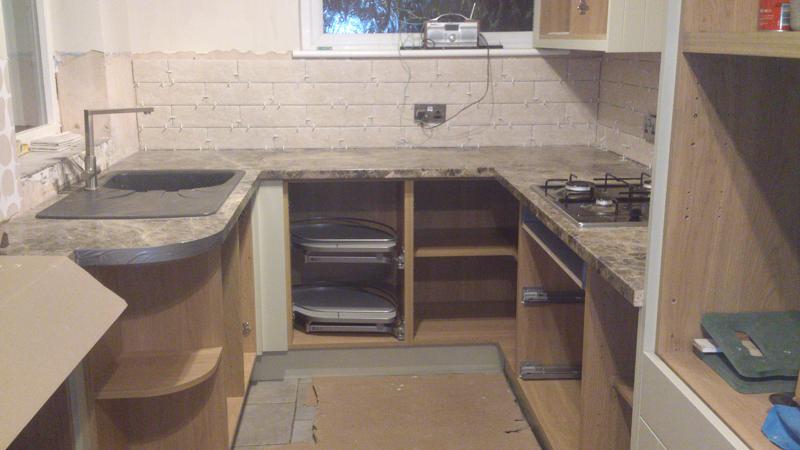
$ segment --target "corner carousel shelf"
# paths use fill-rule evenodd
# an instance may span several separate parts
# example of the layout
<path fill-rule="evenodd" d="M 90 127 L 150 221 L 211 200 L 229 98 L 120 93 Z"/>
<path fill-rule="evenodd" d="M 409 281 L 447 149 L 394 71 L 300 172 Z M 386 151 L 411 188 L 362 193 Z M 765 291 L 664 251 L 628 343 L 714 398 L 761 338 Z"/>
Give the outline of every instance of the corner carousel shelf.
<path fill-rule="evenodd" d="M 512 229 L 455 228 L 451 229 L 415 229 L 415 249 L 414 256 L 418 258 L 453 257 L 494 256 L 507 256 L 516 257 L 516 247 L 513 237 L 517 231 Z"/>
<path fill-rule="evenodd" d="M 222 347 L 200 349 L 195 351 L 155 352 L 135 352 L 124 354 L 119 358 L 110 376 L 96 394 L 96 398 L 101 400 L 143 398 L 161 396 L 182 391 L 198 385 L 212 376 L 220 363 Z"/>
<path fill-rule="evenodd" d="M 751 56 L 786 58 L 800 58 L 800 32 L 688 32 L 683 34 L 682 43 L 684 52 L 692 53 Z"/>

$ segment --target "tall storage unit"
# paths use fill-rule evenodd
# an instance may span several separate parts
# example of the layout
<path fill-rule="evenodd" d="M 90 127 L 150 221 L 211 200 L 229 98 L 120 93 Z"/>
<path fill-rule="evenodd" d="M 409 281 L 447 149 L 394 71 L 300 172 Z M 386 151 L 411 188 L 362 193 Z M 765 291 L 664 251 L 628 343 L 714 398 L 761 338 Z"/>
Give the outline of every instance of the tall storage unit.
<path fill-rule="evenodd" d="M 643 353 L 637 375 L 637 432 L 633 447 L 652 448 L 654 442 L 667 448 L 772 448 L 760 429 L 771 405 L 766 394 L 740 394 L 692 352 L 692 339 L 702 337 L 700 322 L 703 314 L 800 310 L 800 118 L 800 33 L 757 32 L 758 0 L 675 2 L 670 6 L 667 48 L 663 62 L 651 230 L 645 327 L 642 336 Z"/>

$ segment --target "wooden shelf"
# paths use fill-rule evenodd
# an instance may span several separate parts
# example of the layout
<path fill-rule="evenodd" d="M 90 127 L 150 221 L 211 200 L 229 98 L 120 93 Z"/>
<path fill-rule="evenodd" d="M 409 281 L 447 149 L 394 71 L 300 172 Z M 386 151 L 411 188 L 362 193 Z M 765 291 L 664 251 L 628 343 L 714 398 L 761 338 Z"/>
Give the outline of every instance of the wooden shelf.
<path fill-rule="evenodd" d="M 772 448 L 772 444 L 768 440 L 761 432 L 761 428 L 771 405 L 768 394 L 742 394 L 734 390 L 711 368 L 691 352 L 670 352 L 659 355 L 722 420 L 751 448 Z"/>
<path fill-rule="evenodd" d="M 446 345 L 451 344 L 498 344 L 505 353 L 510 357 L 514 355 L 516 336 L 516 325 L 514 317 L 489 317 L 485 318 L 418 319 L 416 331 L 414 337 L 414 343 L 431 345 L 436 344 Z"/>
<path fill-rule="evenodd" d="M 578 449 L 580 445 L 581 401 L 581 380 L 519 380 L 517 381 L 534 420 L 534 425 L 539 433 L 546 439 L 550 448 L 559 449 Z"/>
<path fill-rule="evenodd" d="M 220 362 L 222 347 L 212 347 L 194 351 L 172 352 L 140 352 L 125 354 L 118 358 L 116 367 L 96 395 L 96 399 L 117 399 L 154 397 L 182 391 L 193 387 L 208 379 L 216 370 Z"/>
<path fill-rule="evenodd" d="M 495 256 L 516 256 L 516 246 L 513 238 L 516 230 L 510 229 L 467 228 L 463 229 L 455 228 L 451 229 L 415 229 L 415 257 L 421 258 L 448 257 Z"/>
<path fill-rule="evenodd" d="M 292 334 L 292 341 L 290 345 L 290 349 L 319 349 L 342 348 L 383 347 L 399 346 L 404 345 L 404 341 L 400 341 L 391 335 L 381 334 L 309 334 L 302 330 L 295 328 Z"/>
<path fill-rule="evenodd" d="M 614 377 L 611 381 L 612 385 L 621 398 L 625 401 L 627 405 L 632 407 L 633 403 L 633 387 L 631 383 L 619 377 Z"/>
<path fill-rule="evenodd" d="M 800 32 L 726 32 L 722 33 L 704 32 L 683 33 L 682 43 L 684 52 L 691 53 L 717 54 L 788 58 L 800 58 Z"/>

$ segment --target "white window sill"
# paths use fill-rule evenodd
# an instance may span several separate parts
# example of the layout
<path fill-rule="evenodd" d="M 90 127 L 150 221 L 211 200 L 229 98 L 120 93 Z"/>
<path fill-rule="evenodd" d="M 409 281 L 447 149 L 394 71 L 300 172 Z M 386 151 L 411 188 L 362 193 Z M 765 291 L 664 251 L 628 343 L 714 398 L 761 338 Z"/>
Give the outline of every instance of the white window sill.
<path fill-rule="evenodd" d="M 377 49 L 375 50 L 295 50 L 291 52 L 294 59 L 359 59 L 404 58 L 438 58 L 465 57 L 486 58 L 486 49 L 459 49 L 437 50 L 395 50 L 389 49 L 383 50 Z M 492 57 L 539 56 L 565 55 L 570 53 L 566 50 L 551 50 L 529 49 L 520 48 L 516 49 L 493 49 L 489 51 Z"/>
<path fill-rule="evenodd" d="M 61 132 L 61 125 L 57 123 L 52 124 L 47 124 L 25 130 L 15 134 L 15 139 L 19 146 L 19 143 L 24 143 L 28 144 L 32 141 L 41 138 L 53 136 Z"/>

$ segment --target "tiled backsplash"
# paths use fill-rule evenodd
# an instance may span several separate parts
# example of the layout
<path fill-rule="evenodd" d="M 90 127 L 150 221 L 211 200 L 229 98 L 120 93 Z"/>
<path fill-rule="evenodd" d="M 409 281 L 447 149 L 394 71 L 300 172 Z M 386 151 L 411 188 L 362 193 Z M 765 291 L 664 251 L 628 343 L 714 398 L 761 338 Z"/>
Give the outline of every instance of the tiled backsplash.
<path fill-rule="evenodd" d="M 0 58 L 0 222 L 4 221 L 20 210 L 21 198 L 18 187 L 17 176 L 17 167 L 13 120 L 11 108 L 11 99 L 8 80 L 8 61 Z"/>
<path fill-rule="evenodd" d="M 646 165 L 651 165 L 654 154 L 654 145 L 645 141 L 643 131 L 644 118 L 648 114 L 656 114 L 660 64 L 660 53 L 642 53 L 640 54 L 605 54 L 602 59 L 599 112 L 598 117 L 598 144 L 602 147 L 607 148 Z"/>
<path fill-rule="evenodd" d="M 490 59 L 492 80 L 485 99 L 439 128 L 426 131 L 413 124 L 413 103 L 447 103 L 448 118 L 464 106 L 481 98 L 486 89 L 487 63 L 486 59 L 451 59 L 295 60 L 283 55 L 274 55 L 270 58 L 241 54 L 230 56 L 182 54 L 178 55 L 146 54 L 133 56 L 133 71 L 138 104 L 155 107 L 155 112 L 148 116 L 140 115 L 140 146 L 147 149 L 253 148 L 278 149 L 285 147 L 320 148 L 457 146 L 526 146 L 572 144 L 590 145 L 596 142 L 596 118 L 601 57 L 589 54 L 565 56 Z"/>

